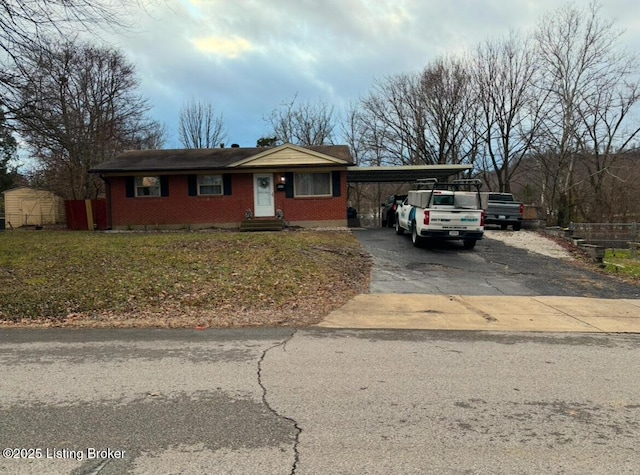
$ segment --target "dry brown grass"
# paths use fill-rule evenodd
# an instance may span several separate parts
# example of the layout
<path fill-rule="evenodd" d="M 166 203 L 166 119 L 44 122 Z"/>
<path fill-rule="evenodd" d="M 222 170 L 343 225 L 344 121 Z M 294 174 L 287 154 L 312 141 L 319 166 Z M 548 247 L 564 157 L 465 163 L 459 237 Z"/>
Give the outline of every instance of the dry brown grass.
<path fill-rule="evenodd" d="M 328 313 L 368 288 L 371 263 L 354 236 L 347 231 L 289 231 L 277 233 L 193 232 L 125 233 L 91 233 L 60 231 L 15 231 L 3 233 L 0 240 L 0 327 L 155 327 L 164 328 L 193 327 L 304 326 L 318 322 Z"/>

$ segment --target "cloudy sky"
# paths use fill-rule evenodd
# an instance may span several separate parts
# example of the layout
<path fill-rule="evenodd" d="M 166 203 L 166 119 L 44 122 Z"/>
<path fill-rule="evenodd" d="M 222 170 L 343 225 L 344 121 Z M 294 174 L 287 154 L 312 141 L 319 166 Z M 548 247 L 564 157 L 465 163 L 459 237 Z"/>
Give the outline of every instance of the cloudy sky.
<path fill-rule="evenodd" d="M 180 107 L 189 99 L 208 101 L 223 115 L 228 135 L 227 142 L 254 147 L 257 139 L 270 133 L 265 119 L 279 104 L 296 96 L 303 101 L 325 100 L 333 104 L 337 113 L 342 112 L 347 105 L 367 93 L 374 79 L 396 74 L 421 70 L 431 61 L 439 56 L 463 51 L 487 40 L 502 38 L 512 30 L 526 31 L 534 27 L 545 13 L 551 13 L 562 4 L 556 0 L 190 0 L 158 0 L 145 11 L 135 15 L 135 30 L 109 40 L 122 49 L 136 66 L 141 83 L 141 93 L 150 101 L 154 118 L 166 124 L 168 132 L 165 148 L 181 147 L 176 133 Z M 617 21 L 616 25 L 626 31 L 622 42 L 640 52 L 640 3 L 636 0 L 602 0 L 601 16 Z M 587 5 L 586 1 L 577 1 L 576 5 Z"/>

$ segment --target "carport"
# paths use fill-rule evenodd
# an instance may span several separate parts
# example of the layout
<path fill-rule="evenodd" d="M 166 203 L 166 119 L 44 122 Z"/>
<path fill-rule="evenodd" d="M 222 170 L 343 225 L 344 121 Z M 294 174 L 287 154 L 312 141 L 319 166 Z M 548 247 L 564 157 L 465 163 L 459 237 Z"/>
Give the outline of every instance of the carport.
<path fill-rule="evenodd" d="M 439 181 L 446 181 L 451 177 L 470 171 L 474 167 L 471 165 L 418 165 L 414 166 L 377 166 L 365 167 L 355 166 L 347 168 L 347 183 L 411 183 L 419 179 L 435 178 Z"/>
<path fill-rule="evenodd" d="M 359 218 L 354 221 L 350 221 L 350 226 L 360 226 L 362 220 L 369 225 L 380 226 L 380 203 L 391 195 L 399 192 L 399 190 L 408 189 L 419 179 L 435 178 L 440 182 L 444 182 L 461 177 L 463 173 L 471 171 L 474 166 L 457 164 L 458 165 L 422 165 L 400 166 L 372 166 L 368 167 L 354 166 L 347 168 L 347 182 L 349 189 L 349 204 L 358 210 Z"/>

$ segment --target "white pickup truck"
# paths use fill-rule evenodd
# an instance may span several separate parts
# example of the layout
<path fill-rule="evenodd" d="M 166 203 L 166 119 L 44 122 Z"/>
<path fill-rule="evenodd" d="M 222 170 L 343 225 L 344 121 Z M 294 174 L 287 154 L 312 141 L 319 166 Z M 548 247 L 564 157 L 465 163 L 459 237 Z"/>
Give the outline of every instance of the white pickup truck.
<path fill-rule="evenodd" d="M 426 180 L 418 184 L 418 188 L 430 188 L 409 191 L 407 197 L 397 209 L 396 214 L 395 228 L 398 235 L 402 235 L 406 231 L 410 233 L 414 246 L 420 246 L 430 240 L 462 240 L 465 249 L 472 249 L 478 240 L 483 239 L 485 213 L 482 207 L 479 190 L 480 184 L 475 180 L 461 180 L 451 183 L 439 183 L 435 180 Z M 470 191 L 471 186 L 476 186 L 477 191 Z"/>

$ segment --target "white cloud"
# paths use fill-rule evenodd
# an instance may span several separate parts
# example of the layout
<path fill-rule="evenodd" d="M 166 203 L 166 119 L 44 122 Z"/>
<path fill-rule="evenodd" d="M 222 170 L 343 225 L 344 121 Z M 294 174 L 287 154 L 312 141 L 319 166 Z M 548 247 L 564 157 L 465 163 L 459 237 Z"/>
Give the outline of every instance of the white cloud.
<path fill-rule="evenodd" d="M 241 37 L 235 36 L 228 38 L 222 37 L 211 36 L 207 37 L 194 38 L 190 40 L 200 52 L 212 54 L 216 56 L 220 56 L 232 59 L 238 58 L 244 53 L 248 52 L 254 49 L 253 45 L 246 39 Z"/>

